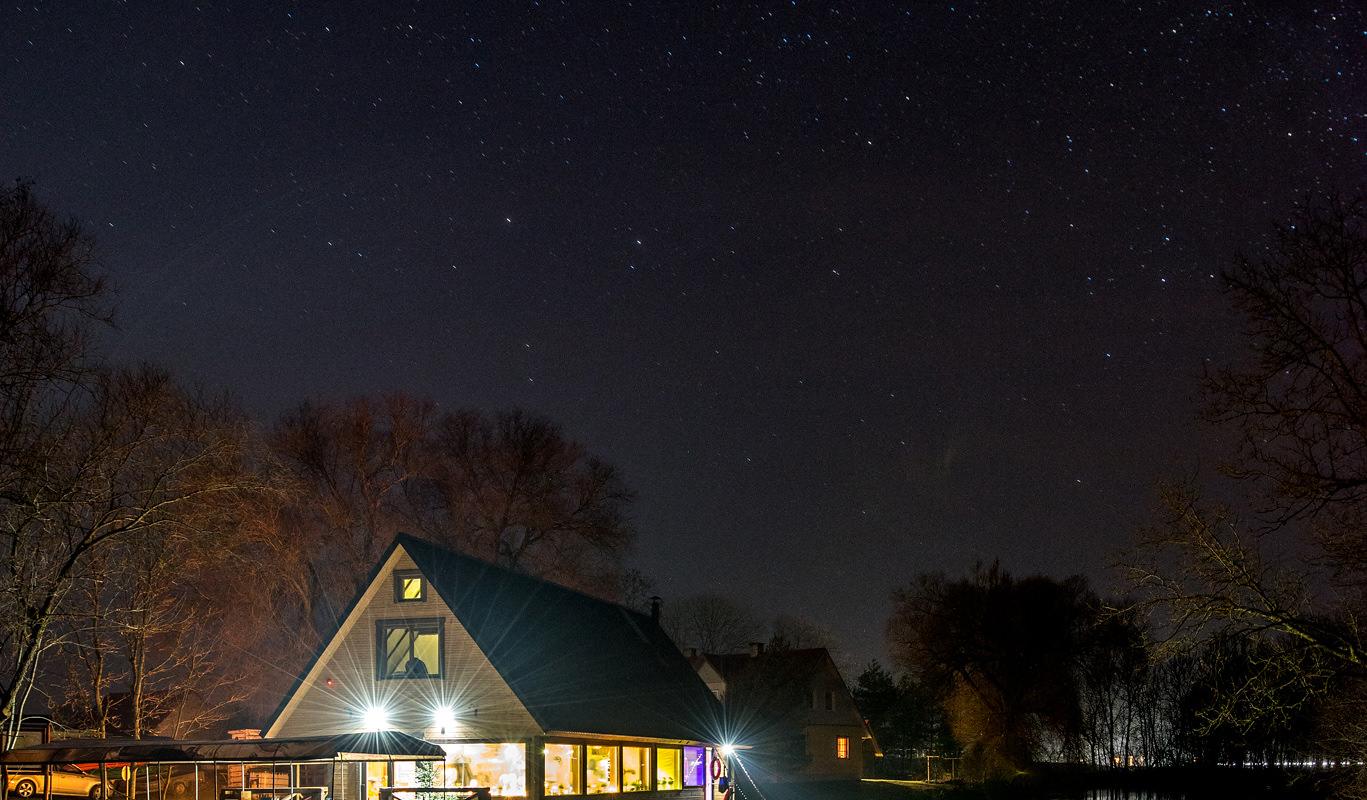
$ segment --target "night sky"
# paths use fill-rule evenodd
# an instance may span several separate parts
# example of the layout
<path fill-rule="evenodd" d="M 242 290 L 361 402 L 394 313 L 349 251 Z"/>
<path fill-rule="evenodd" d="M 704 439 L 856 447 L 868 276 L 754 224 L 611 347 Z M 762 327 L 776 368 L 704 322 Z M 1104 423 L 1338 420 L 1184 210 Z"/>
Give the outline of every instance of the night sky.
<path fill-rule="evenodd" d="M 551 416 L 621 469 L 639 494 L 636 561 L 667 599 L 703 591 L 726 592 L 764 612 L 804 613 L 834 628 L 856 662 L 880 654 L 890 591 L 924 569 L 958 573 L 995 556 L 1015 572 L 1087 573 L 1104 586 L 1117 549 L 1149 514 L 1155 478 L 1192 468 L 1208 448 L 1191 420 L 1202 363 L 1237 353 L 1238 335 L 1215 275 L 1236 251 L 1250 249 L 1304 192 L 1359 185 L 1367 173 L 1367 17 L 1356 3 L 1084 3 L 650 5 L 373 3 L 373 9 L 248 2 L 9 4 L 0 11 L 0 176 L 32 178 L 45 201 L 86 221 L 118 288 L 118 325 L 107 346 L 118 359 L 152 359 L 210 386 L 230 388 L 265 421 L 307 396 L 333 398 L 398 389 L 431 396 L 446 407 L 527 408 Z"/>

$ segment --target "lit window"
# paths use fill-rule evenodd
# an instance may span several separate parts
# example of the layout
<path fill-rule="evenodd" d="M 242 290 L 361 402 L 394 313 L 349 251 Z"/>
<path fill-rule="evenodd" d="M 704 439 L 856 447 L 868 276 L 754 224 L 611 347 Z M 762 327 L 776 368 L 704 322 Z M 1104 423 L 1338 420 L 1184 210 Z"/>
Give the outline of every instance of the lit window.
<path fill-rule="evenodd" d="M 437 678 L 441 676 L 442 664 L 442 627 L 440 619 L 422 620 L 381 621 L 377 623 L 377 677 L 381 679 L 410 678 Z"/>
<path fill-rule="evenodd" d="M 841 737 L 836 737 L 835 743 L 836 747 L 836 757 L 839 759 L 849 759 L 849 746 L 850 742 L 849 737 Z"/>
<path fill-rule="evenodd" d="M 464 743 L 441 745 L 447 754 L 445 762 L 445 785 L 456 787 L 488 787 L 492 796 L 526 797 L 526 766 L 525 745 L 518 743 Z"/>
<path fill-rule="evenodd" d="M 658 748 L 656 752 L 656 789 L 662 791 L 678 789 L 682 788 L 682 751 L 674 748 Z"/>
<path fill-rule="evenodd" d="M 650 747 L 622 747 L 622 790 L 626 792 L 651 790 L 650 753 Z"/>
<path fill-rule="evenodd" d="M 614 746 L 586 746 L 587 793 L 592 794 L 619 792 L 620 788 L 618 768 L 618 749 Z"/>
<path fill-rule="evenodd" d="M 583 793 L 581 771 L 582 748 L 578 745 L 562 744 L 547 744 L 545 748 L 545 795 L 578 795 Z"/>
<path fill-rule="evenodd" d="M 700 746 L 686 746 L 683 751 L 684 755 L 684 786 L 689 788 L 705 786 L 707 782 L 708 770 L 707 748 Z"/>
<path fill-rule="evenodd" d="M 395 601 L 400 603 L 422 601 L 426 599 L 426 582 L 420 572 L 414 571 L 395 572 Z"/>

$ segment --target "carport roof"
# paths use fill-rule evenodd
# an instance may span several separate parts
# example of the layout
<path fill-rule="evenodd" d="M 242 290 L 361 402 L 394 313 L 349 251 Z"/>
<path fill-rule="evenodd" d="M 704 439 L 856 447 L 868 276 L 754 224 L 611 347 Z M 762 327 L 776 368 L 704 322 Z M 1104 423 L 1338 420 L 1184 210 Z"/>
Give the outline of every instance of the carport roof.
<path fill-rule="evenodd" d="M 0 765 L 23 765 L 93 764 L 114 762 L 161 763 L 222 762 L 297 762 L 347 760 L 441 760 L 446 754 L 439 746 L 402 732 L 384 731 L 313 737 L 194 741 L 167 739 L 74 739 L 22 747 L 0 753 Z"/>

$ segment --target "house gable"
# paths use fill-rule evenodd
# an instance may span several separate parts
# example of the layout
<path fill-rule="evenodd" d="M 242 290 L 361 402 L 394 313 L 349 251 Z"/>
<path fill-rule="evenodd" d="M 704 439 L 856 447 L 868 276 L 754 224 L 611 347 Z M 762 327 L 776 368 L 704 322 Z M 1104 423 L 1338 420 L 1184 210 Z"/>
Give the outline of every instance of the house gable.
<path fill-rule="evenodd" d="M 382 713 L 386 726 L 431 738 L 523 738 L 544 732 L 441 596 L 427 585 L 420 600 L 400 601 L 395 578 L 415 575 L 431 581 L 398 541 L 335 632 L 286 699 L 266 732 L 267 737 L 320 735 L 362 730 L 376 721 L 374 713 Z M 416 621 L 441 631 L 440 664 L 431 666 L 441 676 L 381 679 L 377 673 L 377 643 L 381 622 Z"/>

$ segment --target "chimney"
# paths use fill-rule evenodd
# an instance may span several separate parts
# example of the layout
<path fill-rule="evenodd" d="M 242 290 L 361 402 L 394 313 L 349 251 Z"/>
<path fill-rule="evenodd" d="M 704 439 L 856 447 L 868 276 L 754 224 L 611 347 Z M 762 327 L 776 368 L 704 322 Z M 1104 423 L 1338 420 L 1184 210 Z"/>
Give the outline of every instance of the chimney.
<path fill-rule="evenodd" d="M 765 645 L 761 642 L 749 642 L 749 653 L 751 657 L 758 657 L 764 653 Z"/>
<path fill-rule="evenodd" d="M 652 620 L 657 624 L 659 624 L 661 617 L 661 597 L 657 596 L 652 596 L 650 599 L 651 603 L 650 612 Z"/>

